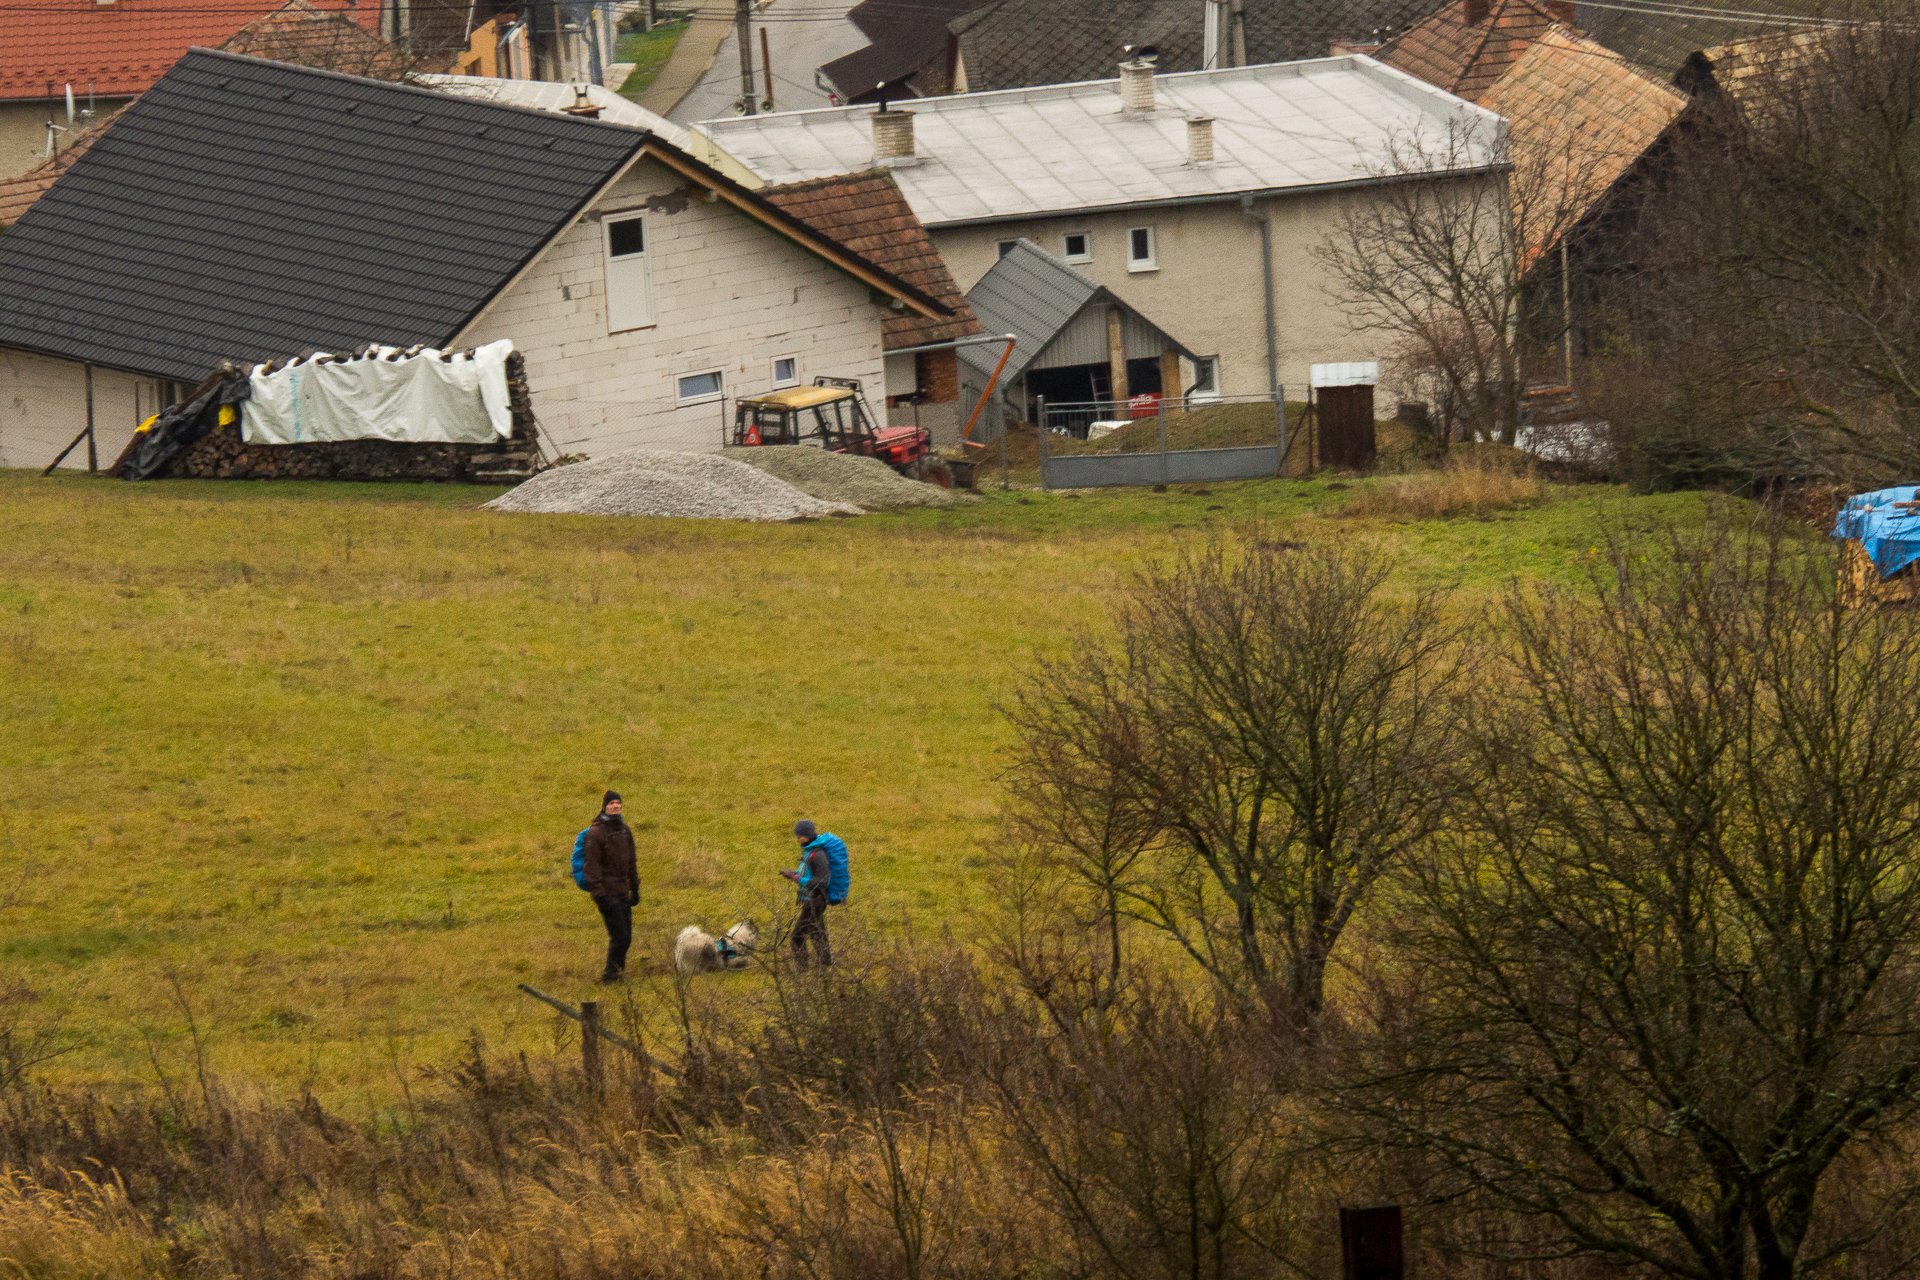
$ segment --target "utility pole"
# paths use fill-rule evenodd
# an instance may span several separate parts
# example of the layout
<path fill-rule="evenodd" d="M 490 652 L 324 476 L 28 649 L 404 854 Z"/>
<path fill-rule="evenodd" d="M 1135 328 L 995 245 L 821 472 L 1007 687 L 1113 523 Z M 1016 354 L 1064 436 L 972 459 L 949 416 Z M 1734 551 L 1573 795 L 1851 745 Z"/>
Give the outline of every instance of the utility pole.
<path fill-rule="evenodd" d="M 739 49 L 739 56 L 741 84 L 741 108 L 744 115 L 756 115 L 755 77 L 753 63 L 750 19 L 751 15 L 750 0 L 736 0 L 736 38 Z"/>
<path fill-rule="evenodd" d="M 1231 65 L 1242 67 L 1247 66 L 1247 55 L 1245 25 L 1245 0 L 1230 0 L 1229 6 L 1230 34 L 1232 54 Z"/>

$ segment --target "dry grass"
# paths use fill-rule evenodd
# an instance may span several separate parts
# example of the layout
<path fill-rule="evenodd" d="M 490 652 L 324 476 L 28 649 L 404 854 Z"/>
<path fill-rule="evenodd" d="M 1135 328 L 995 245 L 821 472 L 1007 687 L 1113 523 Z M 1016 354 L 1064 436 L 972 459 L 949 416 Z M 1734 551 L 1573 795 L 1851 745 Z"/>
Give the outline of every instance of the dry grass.
<path fill-rule="evenodd" d="M 1441 469 L 1389 477 L 1357 494 L 1342 514 L 1352 517 L 1403 520 L 1432 520 L 1488 516 L 1495 512 L 1538 506 L 1551 499 L 1550 488 L 1542 483 L 1529 460 L 1513 451 L 1497 446 L 1455 446 Z"/>

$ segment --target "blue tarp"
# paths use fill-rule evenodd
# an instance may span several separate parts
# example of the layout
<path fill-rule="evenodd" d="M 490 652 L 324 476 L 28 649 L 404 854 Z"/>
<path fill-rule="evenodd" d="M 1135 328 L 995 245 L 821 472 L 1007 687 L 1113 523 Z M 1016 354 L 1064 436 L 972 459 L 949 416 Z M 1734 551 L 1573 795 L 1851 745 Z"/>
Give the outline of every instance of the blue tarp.
<path fill-rule="evenodd" d="M 1847 501 L 1838 516 L 1832 537 L 1858 540 L 1884 579 L 1920 560 L 1920 506 L 1900 510 L 1894 504 L 1920 502 L 1920 486 L 1902 486 L 1854 496 Z"/>

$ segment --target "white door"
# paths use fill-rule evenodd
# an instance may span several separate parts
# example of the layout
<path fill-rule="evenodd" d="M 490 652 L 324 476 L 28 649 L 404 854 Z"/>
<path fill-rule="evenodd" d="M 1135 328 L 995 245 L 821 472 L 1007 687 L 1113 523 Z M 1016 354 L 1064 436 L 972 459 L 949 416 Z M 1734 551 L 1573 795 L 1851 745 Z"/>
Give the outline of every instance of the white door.
<path fill-rule="evenodd" d="M 609 333 L 649 326 L 655 323 L 644 215 L 636 215 L 606 218 L 603 223 L 606 270 L 606 289 Z"/>

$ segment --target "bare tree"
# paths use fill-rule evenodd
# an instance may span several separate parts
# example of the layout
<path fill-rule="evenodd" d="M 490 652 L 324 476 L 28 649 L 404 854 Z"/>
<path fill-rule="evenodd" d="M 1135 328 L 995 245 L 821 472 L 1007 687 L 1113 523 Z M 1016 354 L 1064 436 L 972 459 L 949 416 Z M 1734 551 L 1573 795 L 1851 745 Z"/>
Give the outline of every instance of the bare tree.
<path fill-rule="evenodd" d="M 1422 978 L 1371 1075 L 1344 1095 L 1382 1138 L 1438 1168 L 1441 1196 L 1481 1193 L 1550 1233 L 1529 1251 L 1585 1254 L 1698 1280 L 1788 1280 L 1834 1264 L 1896 1221 L 1920 1193 L 1920 1170 L 1896 1151 L 1877 1168 L 1878 1214 L 1828 1212 L 1837 1175 L 1898 1141 L 1920 1098 L 1920 882 L 1911 855 L 1920 830 L 1920 614 L 1841 608 L 1828 559 L 1773 533 L 1744 541 L 1723 523 L 1706 538 L 1673 537 L 1664 548 L 1623 543 L 1584 587 L 1509 598 L 1507 670 L 1477 712 L 1469 770 L 1483 784 L 1461 796 L 1459 822 L 1418 861 L 1396 937 L 1398 963 Z"/>
<path fill-rule="evenodd" d="M 1073 658 L 1045 664 L 1018 704 L 1023 810 L 1060 806 L 1056 818 L 1029 817 L 1029 831 L 1061 842 L 1089 884 L 1171 939 L 1238 1000 L 1283 1000 L 1288 1009 L 1310 1017 L 1323 1006 L 1327 963 L 1346 926 L 1385 870 L 1436 821 L 1440 806 L 1428 783 L 1433 768 L 1452 748 L 1447 696 L 1461 669 L 1432 592 L 1392 605 L 1379 598 L 1389 567 L 1369 552 L 1321 547 L 1303 550 L 1257 538 L 1235 549 L 1220 541 L 1142 576 L 1118 612 L 1119 647 L 1109 652 L 1090 642 Z"/>

